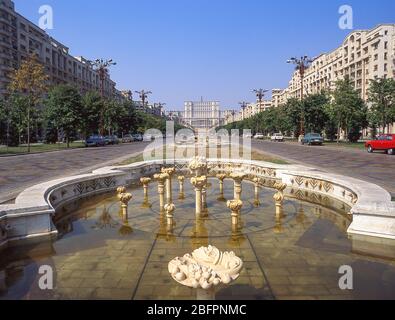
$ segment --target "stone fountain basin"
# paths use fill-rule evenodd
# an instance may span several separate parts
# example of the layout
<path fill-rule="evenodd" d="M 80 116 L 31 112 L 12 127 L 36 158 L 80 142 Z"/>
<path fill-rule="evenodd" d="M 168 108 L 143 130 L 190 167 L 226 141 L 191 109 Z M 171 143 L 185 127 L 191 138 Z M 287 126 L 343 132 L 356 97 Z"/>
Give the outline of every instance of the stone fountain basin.
<path fill-rule="evenodd" d="M 289 187 L 302 191 L 318 193 L 338 200 L 351 207 L 350 213 L 354 220 L 347 231 L 351 238 L 361 236 L 377 243 L 381 243 L 387 239 L 395 239 L 395 207 L 388 192 L 377 185 L 349 177 L 337 175 L 300 165 L 280 165 L 258 161 L 233 160 L 225 159 L 207 159 L 211 177 L 219 173 L 241 172 L 248 175 L 246 180 L 252 181 L 256 177 L 285 183 Z M 16 199 L 15 204 L 0 205 L 0 225 L 5 232 L 1 233 L 0 242 L 0 248 L 17 241 L 52 236 L 56 236 L 57 231 L 52 222 L 52 218 L 57 208 L 65 203 L 97 194 L 111 192 L 120 186 L 138 182 L 140 178 L 152 175 L 159 172 L 163 166 L 175 166 L 176 174 L 189 175 L 188 165 L 189 160 L 183 159 L 164 163 L 160 160 L 142 162 L 124 166 L 105 167 L 88 174 L 68 177 L 36 185 L 23 191 Z"/>

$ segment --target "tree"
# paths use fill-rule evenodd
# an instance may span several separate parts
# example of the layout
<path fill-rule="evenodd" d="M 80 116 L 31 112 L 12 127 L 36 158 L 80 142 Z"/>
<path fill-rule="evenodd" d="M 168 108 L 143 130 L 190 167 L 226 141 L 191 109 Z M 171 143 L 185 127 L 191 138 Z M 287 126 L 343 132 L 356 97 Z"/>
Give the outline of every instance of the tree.
<path fill-rule="evenodd" d="M 98 92 L 94 91 L 86 93 L 82 98 L 82 112 L 81 116 L 83 120 L 82 125 L 82 130 L 85 136 L 93 134 L 99 133 L 99 129 L 101 118 L 101 113 L 104 108 L 104 101 Z"/>
<path fill-rule="evenodd" d="M 17 134 L 18 142 L 17 144 L 20 145 L 22 141 L 22 137 L 23 133 L 28 125 L 28 117 L 26 116 L 29 108 L 29 100 L 27 96 L 18 94 L 13 94 L 10 98 L 11 107 L 9 111 L 9 117 L 14 128 Z"/>
<path fill-rule="evenodd" d="M 359 95 L 359 94 L 354 88 L 350 80 L 346 78 L 347 79 L 336 81 L 336 88 L 333 93 L 333 99 L 331 109 L 332 120 L 336 123 L 338 133 L 337 140 L 339 143 L 341 130 L 343 130 L 347 138 L 354 141 L 359 139 L 361 129 L 367 126 L 367 120 L 366 116 L 367 112 L 367 108 L 364 102 Z M 358 139 L 355 138 L 359 135 Z"/>
<path fill-rule="evenodd" d="M 296 138 L 300 135 L 300 124 L 303 105 L 301 101 L 297 99 L 293 98 L 292 98 L 287 101 L 287 102 L 282 108 L 282 116 L 284 123 L 284 127 L 287 129 L 284 131 L 292 132 Z"/>
<path fill-rule="evenodd" d="M 105 101 L 104 105 L 103 116 L 104 128 L 110 135 L 119 130 L 122 126 L 122 122 L 124 117 L 128 116 L 128 111 L 125 104 L 119 102 L 113 99 Z"/>
<path fill-rule="evenodd" d="M 82 107 L 81 96 L 76 88 L 68 85 L 60 85 L 54 87 L 50 90 L 45 104 L 46 106 L 46 117 L 54 128 L 63 130 L 66 140 L 68 149 L 70 146 L 70 138 L 73 132 L 77 131 L 81 126 L 82 121 L 81 117 L 82 111 Z"/>
<path fill-rule="evenodd" d="M 27 97 L 27 107 L 24 115 L 20 116 L 25 118 L 24 123 L 26 124 L 27 132 L 27 136 L 28 152 L 30 152 L 30 130 L 32 126 L 32 120 L 39 104 L 43 96 L 47 91 L 47 84 L 48 76 L 46 75 L 44 66 L 41 64 L 36 55 L 32 55 L 23 61 L 20 67 L 11 74 L 11 82 L 9 88 L 13 93 L 18 93 Z"/>
<path fill-rule="evenodd" d="M 388 79 L 380 78 L 382 79 L 372 80 L 369 89 L 369 100 L 372 104 L 369 113 L 369 119 L 372 127 L 375 128 L 378 126 L 382 128 L 384 134 L 387 127 L 390 134 L 389 125 L 395 122 L 395 79 Z"/>
<path fill-rule="evenodd" d="M 330 103 L 330 99 L 327 94 L 323 92 L 323 93 L 316 94 L 310 95 L 305 98 L 303 102 L 304 113 L 305 117 L 305 124 L 306 132 L 322 133 L 329 119 L 326 109 L 327 105 Z"/>

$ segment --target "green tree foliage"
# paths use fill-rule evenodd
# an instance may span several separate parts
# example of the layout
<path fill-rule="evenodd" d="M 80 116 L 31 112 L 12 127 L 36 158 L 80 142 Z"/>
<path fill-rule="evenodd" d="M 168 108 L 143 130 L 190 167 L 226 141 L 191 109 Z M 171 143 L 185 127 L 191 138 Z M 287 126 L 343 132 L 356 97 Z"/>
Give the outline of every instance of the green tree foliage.
<path fill-rule="evenodd" d="M 301 125 L 301 114 L 304 114 L 305 127 L 308 132 L 323 132 L 329 118 L 327 111 L 330 99 L 327 94 L 322 93 L 320 94 L 308 96 L 303 102 L 297 99 L 289 99 L 286 104 L 277 108 L 271 108 L 243 121 L 232 123 L 222 128 L 229 129 L 227 130 L 236 129 L 242 130 L 245 129 L 251 129 L 254 134 L 258 133 L 269 134 L 280 132 L 286 133 L 290 135 L 299 136 Z"/>
<path fill-rule="evenodd" d="M 85 94 L 82 99 L 82 112 L 81 116 L 82 120 L 82 134 L 86 137 L 92 134 L 98 134 L 99 132 L 101 113 L 104 108 L 104 101 L 98 92 L 92 91 Z"/>
<path fill-rule="evenodd" d="M 68 85 L 60 85 L 55 87 L 54 87 L 49 91 L 47 100 L 45 102 L 46 109 L 45 111 L 47 119 L 50 123 L 52 128 L 56 128 L 58 130 L 62 130 L 65 136 L 68 149 L 70 145 L 70 138 L 77 130 L 81 128 L 83 121 L 81 117 L 83 113 L 81 96 L 77 89 Z"/>
<path fill-rule="evenodd" d="M 360 132 L 363 128 L 367 127 L 367 107 L 357 91 L 354 88 L 350 80 L 346 78 L 347 79 L 336 81 L 336 88 L 333 93 L 333 98 L 331 112 L 332 120 L 336 123 L 338 131 L 338 140 L 339 142 L 341 129 L 345 132 L 346 137 L 352 142 L 357 141 L 360 137 L 361 133 Z"/>
<path fill-rule="evenodd" d="M 368 114 L 370 125 L 373 128 L 381 127 L 383 133 L 385 133 L 387 127 L 389 132 L 389 125 L 395 122 L 395 79 L 380 79 L 372 80 L 369 89 L 369 102 L 371 103 L 371 107 Z"/>
<path fill-rule="evenodd" d="M 9 88 L 12 93 L 20 94 L 26 96 L 28 103 L 23 115 L 19 116 L 25 118 L 23 122 L 26 124 L 27 136 L 28 152 L 30 152 L 30 145 L 31 129 L 33 124 L 37 122 L 38 111 L 37 108 L 47 90 L 47 83 L 48 77 L 45 72 L 45 67 L 38 59 L 36 55 L 31 55 L 21 63 L 21 66 L 11 74 L 11 82 Z"/>
<path fill-rule="evenodd" d="M 330 99 L 328 95 L 324 93 L 319 93 L 321 94 L 310 95 L 305 98 L 303 102 L 304 113 L 305 121 L 305 129 L 306 133 L 319 133 L 323 132 L 329 120 L 329 116 L 327 112 L 327 107 L 330 103 Z"/>

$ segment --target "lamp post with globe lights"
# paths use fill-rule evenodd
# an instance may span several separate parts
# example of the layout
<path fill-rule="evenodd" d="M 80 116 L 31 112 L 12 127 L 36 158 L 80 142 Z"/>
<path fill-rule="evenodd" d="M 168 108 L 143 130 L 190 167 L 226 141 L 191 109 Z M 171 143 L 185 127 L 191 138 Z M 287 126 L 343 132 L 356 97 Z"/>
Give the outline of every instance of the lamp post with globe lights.
<path fill-rule="evenodd" d="M 262 89 L 255 89 L 252 91 L 256 94 L 257 100 L 259 104 L 259 110 L 262 111 L 262 103 L 266 93 L 268 92 L 268 90 Z"/>
<path fill-rule="evenodd" d="M 153 93 L 150 91 L 140 90 L 142 91 L 135 91 L 139 96 L 142 102 L 143 106 L 143 109 L 146 105 L 147 102 L 148 104 L 148 100 L 147 100 L 149 95 Z"/>
<path fill-rule="evenodd" d="M 299 73 L 300 77 L 301 85 L 300 84 L 301 90 L 301 100 L 303 103 L 304 97 L 304 77 L 306 69 L 310 66 L 313 61 L 313 59 L 312 59 L 307 56 L 302 56 L 301 58 L 297 58 L 293 57 L 288 60 L 287 63 L 296 65 L 296 69 Z M 304 137 L 305 132 L 304 113 L 303 106 L 301 112 L 300 133 L 299 140 L 301 141 Z"/>
<path fill-rule="evenodd" d="M 247 108 L 248 104 L 249 103 L 242 101 L 244 102 L 239 102 L 239 105 L 241 105 L 242 113 L 242 120 L 245 120 L 245 109 Z"/>
<path fill-rule="evenodd" d="M 92 64 L 95 68 L 99 75 L 100 85 L 100 94 L 103 99 L 104 97 L 104 86 L 105 80 L 108 75 L 109 69 L 109 67 L 117 65 L 116 64 L 112 59 L 107 60 L 103 59 L 96 59 L 95 61 L 91 61 Z M 100 113 L 100 122 L 99 126 L 100 134 L 103 135 L 104 133 L 104 107 L 102 107 L 102 109 Z"/>

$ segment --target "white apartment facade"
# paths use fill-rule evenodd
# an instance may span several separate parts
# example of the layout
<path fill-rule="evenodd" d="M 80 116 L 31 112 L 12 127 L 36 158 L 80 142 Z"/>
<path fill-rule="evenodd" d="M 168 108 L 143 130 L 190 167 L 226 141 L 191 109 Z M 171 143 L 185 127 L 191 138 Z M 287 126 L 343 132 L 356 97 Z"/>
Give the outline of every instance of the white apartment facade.
<path fill-rule="evenodd" d="M 306 94 L 313 94 L 321 92 L 324 89 L 334 89 L 336 81 L 348 77 L 352 82 L 354 87 L 365 101 L 368 99 L 368 91 L 371 80 L 381 78 L 395 78 L 395 24 L 382 24 L 371 30 L 361 30 L 352 32 L 344 41 L 340 47 L 329 53 L 321 55 L 315 58 L 310 67 L 306 70 L 303 84 Z M 301 84 L 299 72 L 295 71 L 288 87 L 288 91 L 289 97 L 297 98 L 301 98 Z"/>
<path fill-rule="evenodd" d="M 99 90 L 101 85 L 98 72 L 94 69 L 90 61 L 82 57 L 74 57 L 68 53 L 70 49 L 48 35 L 48 34 L 33 23 L 16 12 L 14 4 L 11 0 L 0 0 L 0 97 L 7 95 L 7 88 L 10 82 L 10 73 L 14 70 L 18 68 L 23 60 L 30 55 L 35 54 L 44 65 L 49 78 L 49 85 L 66 84 L 70 84 L 79 88 L 82 93 L 91 90 Z M 115 88 L 115 82 L 111 80 L 107 73 L 104 82 L 103 94 L 108 97 L 111 97 L 119 95 Z"/>

